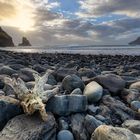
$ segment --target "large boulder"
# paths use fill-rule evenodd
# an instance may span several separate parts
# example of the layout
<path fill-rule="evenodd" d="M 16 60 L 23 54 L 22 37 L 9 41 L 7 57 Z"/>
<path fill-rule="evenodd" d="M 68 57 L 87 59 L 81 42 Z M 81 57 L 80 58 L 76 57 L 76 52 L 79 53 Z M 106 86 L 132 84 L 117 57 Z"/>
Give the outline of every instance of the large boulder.
<path fill-rule="evenodd" d="M 100 75 L 94 78 L 94 80 L 104 87 L 105 88 L 109 90 L 113 95 L 115 95 L 125 87 L 125 82 L 120 76 L 113 74 L 107 74 L 105 75 Z"/>
<path fill-rule="evenodd" d="M 131 84 L 129 88 L 132 89 L 138 89 L 136 90 L 140 91 L 140 81 L 136 82 L 132 84 Z"/>
<path fill-rule="evenodd" d="M 0 139 L 3 140 L 37 140 L 56 140 L 56 123 L 54 117 L 50 114 L 48 114 L 48 120 L 45 122 L 41 120 L 40 116 L 37 115 L 39 114 L 35 114 L 32 116 L 28 116 L 24 114 L 22 115 L 16 116 L 16 117 L 10 120 L 1 132 L 0 135 Z"/>
<path fill-rule="evenodd" d="M 69 75 L 64 78 L 62 82 L 62 87 L 66 90 L 70 92 L 72 92 L 74 89 L 79 88 L 83 91 L 84 87 L 85 86 L 83 82 L 77 75 L 73 74 L 74 75 Z"/>
<path fill-rule="evenodd" d="M 46 108 L 46 110 L 58 115 L 63 116 L 70 115 L 68 114 L 80 112 L 85 112 L 87 108 L 87 100 L 86 96 L 80 95 L 62 95 L 60 96 L 55 96 L 50 99 L 47 103 Z"/>
<path fill-rule="evenodd" d="M 129 130 L 124 128 L 119 127 L 115 127 L 104 125 L 102 125 L 100 126 L 96 129 L 92 135 L 91 140 L 138 140 L 136 136 Z"/>
<path fill-rule="evenodd" d="M 31 44 L 27 38 L 25 37 L 22 38 L 22 43 L 21 43 L 17 46 L 31 46 Z"/>
<path fill-rule="evenodd" d="M 0 96 L 0 130 L 4 129 L 3 128 L 10 119 L 22 113 L 23 113 L 21 107 L 20 107 L 18 102 L 16 102 L 18 101 L 14 99 L 7 96 Z"/>
<path fill-rule="evenodd" d="M 0 47 L 8 47 L 6 46 L 10 47 L 15 45 L 14 44 L 11 36 L 9 36 L 0 26 Z"/>
<path fill-rule="evenodd" d="M 122 125 L 122 127 L 126 128 L 130 130 L 134 133 L 136 134 L 140 134 L 140 121 L 138 120 L 126 120 Z"/>
<path fill-rule="evenodd" d="M 84 90 L 84 95 L 88 97 L 87 98 L 90 103 L 94 103 L 99 101 L 101 98 L 103 93 L 103 89 L 102 86 L 100 86 L 97 82 L 93 81 L 91 82 L 87 85 L 86 86 Z"/>
<path fill-rule="evenodd" d="M 84 124 L 85 118 L 84 120 L 85 116 L 85 115 L 77 113 L 78 114 L 75 114 L 71 115 L 71 126 L 72 132 L 74 136 L 75 140 L 88 140 L 89 139 L 89 135 L 84 126 Z"/>
<path fill-rule="evenodd" d="M 57 140 L 74 140 L 73 134 L 69 131 L 67 130 L 62 130 L 58 133 L 57 138 Z"/>
<path fill-rule="evenodd" d="M 8 66 L 4 66 L 0 67 L 0 75 L 4 75 L 3 74 L 11 76 L 13 74 L 17 72 L 17 71 Z"/>

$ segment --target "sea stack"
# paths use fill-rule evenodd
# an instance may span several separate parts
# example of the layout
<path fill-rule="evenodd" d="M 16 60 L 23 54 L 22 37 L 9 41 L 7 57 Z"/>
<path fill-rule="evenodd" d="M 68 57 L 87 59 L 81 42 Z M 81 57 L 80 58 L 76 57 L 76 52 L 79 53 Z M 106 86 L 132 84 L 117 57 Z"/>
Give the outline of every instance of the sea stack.
<path fill-rule="evenodd" d="M 137 38 L 137 39 L 129 43 L 129 45 L 140 45 L 140 37 Z"/>
<path fill-rule="evenodd" d="M 22 43 L 21 43 L 17 46 L 31 46 L 31 44 L 27 38 L 25 37 L 22 38 Z"/>
<path fill-rule="evenodd" d="M 11 36 L 9 35 L 0 27 L 0 47 L 9 47 L 14 46 L 14 44 Z"/>

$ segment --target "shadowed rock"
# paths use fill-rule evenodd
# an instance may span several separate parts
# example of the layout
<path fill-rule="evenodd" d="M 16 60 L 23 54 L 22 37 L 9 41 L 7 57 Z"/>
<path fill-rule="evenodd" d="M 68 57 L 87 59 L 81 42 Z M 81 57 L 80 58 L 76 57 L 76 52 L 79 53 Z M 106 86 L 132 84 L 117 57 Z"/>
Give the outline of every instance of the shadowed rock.
<path fill-rule="evenodd" d="M 12 40 L 12 37 L 10 36 L 0 27 L 0 46 L 3 47 L 8 47 L 6 46 L 10 47 L 15 45 L 14 44 Z"/>
<path fill-rule="evenodd" d="M 25 37 L 22 38 L 22 43 L 21 43 L 17 46 L 31 46 L 31 44 L 27 38 Z"/>

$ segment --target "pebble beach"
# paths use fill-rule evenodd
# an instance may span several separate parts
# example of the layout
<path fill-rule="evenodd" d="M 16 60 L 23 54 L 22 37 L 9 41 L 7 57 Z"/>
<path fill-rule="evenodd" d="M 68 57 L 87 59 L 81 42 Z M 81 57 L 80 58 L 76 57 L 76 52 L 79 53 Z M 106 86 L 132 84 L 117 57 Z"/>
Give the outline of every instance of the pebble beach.
<path fill-rule="evenodd" d="M 5 51 L 0 51 L 0 140 L 67 140 L 117 140 L 121 139 L 126 140 L 140 140 L 140 55 L 84 55 L 78 54 L 54 53 L 24 53 Z M 49 100 L 46 105 L 46 110 L 48 114 L 48 122 L 43 122 L 37 112 L 31 116 L 24 114 L 23 109 L 18 105 L 13 104 L 3 100 L 5 96 L 13 99 L 16 99 L 13 88 L 3 82 L 5 77 L 11 78 L 16 78 L 20 77 L 25 83 L 28 89 L 32 89 L 35 84 L 33 73 L 37 73 L 42 76 L 47 70 L 51 70 L 52 72 L 49 76 L 44 89 L 49 90 L 58 87 L 60 92 Z"/>

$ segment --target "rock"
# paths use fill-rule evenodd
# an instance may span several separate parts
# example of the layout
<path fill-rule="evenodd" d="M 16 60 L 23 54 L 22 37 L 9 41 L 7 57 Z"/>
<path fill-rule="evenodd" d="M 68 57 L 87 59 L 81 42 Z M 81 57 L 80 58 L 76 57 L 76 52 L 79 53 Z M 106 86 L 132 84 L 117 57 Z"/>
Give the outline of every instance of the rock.
<path fill-rule="evenodd" d="M 115 95 L 125 87 L 125 82 L 121 77 L 114 74 L 107 74 L 105 75 L 100 75 L 94 78 L 95 81 L 97 82 L 105 88 L 109 90 L 113 95 Z"/>
<path fill-rule="evenodd" d="M 14 89 L 9 85 L 5 83 L 3 90 L 4 91 L 6 96 L 10 95 L 14 95 L 15 93 Z"/>
<path fill-rule="evenodd" d="M 101 115 L 97 115 L 94 117 L 98 120 L 99 120 L 104 123 L 108 124 L 108 119 L 106 118 Z"/>
<path fill-rule="evenodd" d="M 72 132 L 74 136 L 75 140 L 88 140 L 89 139 L 89 135 L 84 126 L 84 120 L 85 116 L 82 114 L 76 113 L 78 114 L 71 115 L 71 126 Z"/>
<path fill-rule="evenodd" d="M 74 89 L 79 88 L 83 91 L 84 87 L 84 83 L 83 82 L 78 76 L 73 74 L 74 75 L 69 75 L 64 78 L 62 82 L 62 87 L 66 90 L 70 92 L 72 92 Z"/>
<path fill-rule="evenodd" d="M 14 46 L 14 44 L 11 36 L 9 36 L 0 26 L 0 46 L 3 47 L 9 47 Z"/>
<path fill-rule="evenodd" d="M 33 73 L 38 73 L 36 71 L 30 68 L 22 68 L 24 69 L 20 69 L 20 72 L 19 77 L 26 82 L 33 81 L 34 81 L 34 78 Z"/>
<path fill-rule="evenodd" d="M 78 73 L 76 69 L 70 68 L 60 68 L 55 72 L 53 73 L 55 74 L 53 74 L 58 82 L 62 82 L 63 79 L 68 75 L 72 75 L 73 74 L 77 75 Z"/>
<path fill-rule="evenodd" d="M 80 68 L 78 71 L 78 73 L 80 77 L 85 76 L 89 78 L 95 77 L 96 76 L 96 72 L 95 74 L 94 70 L 86 68 Z"/>
<path fill-rule="evenodd" d="M 22 43 L 21 43 L 17 46 L 31 46 L 31 42 L 30 44 L 29 39 L 28 41 L 26 37 L 23 37 L 22 39 Z"/>
<path fill-rule="evenodd" d="M 0 130 L 4 129 L 3 128 L 10 119 L 22 113 L 23 113 L 22 110 L 16 101 L 12 98 L 4 96 L 0 96 Z M 12 102 L 14 102 L 14 104 L 10 103 L 9 104 L 9 100 Z"/>
<path fill-rule="evenodd" d="M 48 120 L 45 122 L 42 121 L 38 115 L 39 114 L 36 114 L 32 116 L 28 116 L 24 114 L 22 115 L 17 116 L 9 121 L 5 127 L 0 133 L 0 139 L 3 140 L 13 140 L 11 139 L 18 140 L 51 140 L 55 140 L 56 134 L 56 123 L 54 117 L 50 114 L 48 114 Z"/>
<path fill-rule="evenodd" d="M 87 100 L 86 96 L 80 95 L 65 95 L 57 96 L 57 95 L 55 96 L 48 101 L 46 106 L 46 110 L 58 115 L 63 116 L 70 115 L 68 114 L 80 112 L 85 112 L 87 108 Z"/>
<path fill-rule="evenodd" d="M 128 89 L 126 90 L 125 91 L 125 95 L 122 95 L 122 97 L 127 103 L 131 104 L 132 101 L 135 101 L 140 100 L 140 92 L 138 90 L 134 89 Z M 124 93 L 123 92 L 123 94 L 124 94 Z"/>
<path fill-rule="evenodd" d="M 128 107 L 122 102 L 121 101 L 111 97 L 112 96 L 107 95 L 103 97 L 102 100 L 103 104 L 107 106 L 111 111 L 111 115 L 112 113 L 111 118 L 113 123 L 115 124 L 119 124 L 119 125 L 126 120 L 131 119 L 133 119 L 134 118 L 136 114 L 135 113 L 132 109 Z"/>
<path fill-rule="evenodd" d="M 67 130 L 62 130 L 58 133 L 57 138 L 57 140 L 74 140 L 73 134 L 69 131 Z"/>
<path fill-rule="evenodd" d="M 129 43 L 129 45 L 140 45 L 140 37 L 137 38 L 137 39 Z"/>
<path fill-rule="evenodd" d="M 0 96 L 2 95 L 6 95 L 5 94 L 3 90 L 0 90 Z"/>
<path fill-rule="evenodd" d="M 58 121 L 59 129 L 60 130 L 65 130 L 69 129 L 69 125 L 66 118 L 64 117 L 60 117 Z"/>
<path fill-rule="evenodd" d="M 130 130 L 134 133 L 136 134 L 140 134 L 140 121 L 138 120 L 126 120 L 122 125 L 122 127 L 126 128 Z"/>
<path fill-rule="evenodd" d="M 140 91 L 140 81 L 137 82 L 132 84 L 131 84 L 129 88 L 132 89 L 138 89 L 136 90 Z"/>
<path fill-rule="evenodd" d="M 13 74 L 17 72 L 17 71 L 14 70 L 8 66 L 2 66 L 0 69 L 0 75 L 5 75 L 3 74 L 11 76 Z"/>
<path fill-rule="evenodd" d="M 78 88 L 74 89 L 71 93 L 72 94 L 78 95 L 82 95 L 83 94 L 80 88 Z"/>
<path fill-rule="evenodd" d="M 98 127 L 94 132 L 91 137 L 91 140 L 138 140 L 136 136 L 129 130 L 124 128 L 119 127 L 115 127 L 104 125 L 102 125 Z"/>
<path fill-rule="evenodd" d="M 132 101 L 131 104 L 131 108 L 136 111 L 138 111 L 140 108 L 140 101 Z"/>
<path fill-rule="evenodd" d="M 45 72 L 46 70 L 44 67 L 38 64 L 35 64 L 35 66 L 34 64 L 32 68 L 39 73 Z"/>
<path fill-rule="evenodd" d="M 87 98 L 89 102 L 89 103 L 93 103 L 98 102 L 101 98 L 103 93 L 103 89 L 102 86 L 101 86 L 96 82 L 93 81 L 91 82 L 87 85 L 86 86 L 83 93 L 84 93 L 85 96 L 87 96 Z"/>
<path fill-rule="evenodd" d="M 48 77 L 47 84 L 53 85 L 57 85 L 57 82 L 52 74 L 51 73 Z"/>
<path fill-rule="evenodd" d="M 90 115 L 86 115 L 84 123 L 84 125 L 90 135 L 92 134 L 97 127 L 103 124 L 102 122 L 98 120 L 94 117 Z"/>
<path fill-rule="evenodd" d="M 97 106 L 92 105 L 88 105 L 87 112 L 91 115 L 96 115 L 98 113 L 99 109 L 99 107 Z"/>

